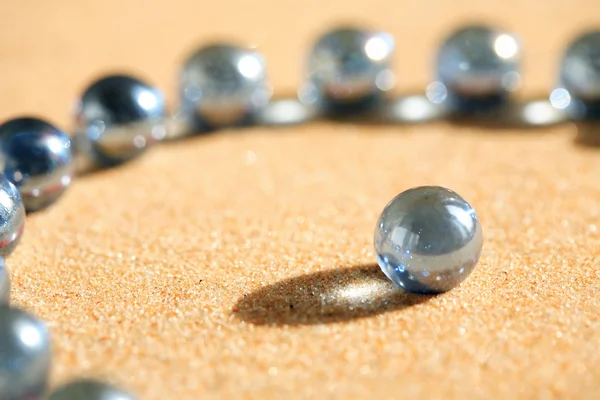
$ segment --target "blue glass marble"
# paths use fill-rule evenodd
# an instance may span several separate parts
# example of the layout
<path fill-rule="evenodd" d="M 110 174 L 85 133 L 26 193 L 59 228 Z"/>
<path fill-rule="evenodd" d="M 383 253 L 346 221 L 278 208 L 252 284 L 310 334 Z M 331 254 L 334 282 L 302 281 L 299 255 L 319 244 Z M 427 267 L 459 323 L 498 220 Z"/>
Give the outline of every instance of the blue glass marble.
<path fill-rule="evenodd" d="M 50 395 L 49 400 L 135 400 L 134 396 L 124 391 L 106 383 L 91 379 L 82 379 L 68 383 L 58 388 Z"/>
<path fill-rule="evenodd" d="M 16 248 L 24 231 L 25 221 L 25 210 L 18 189 L 5 176 L 0 174 L 0 257 L 5 258 L 9 256 Z"/>
<path fill-rule="evenodd" d="M 163 139 L 166 135 L 166 129 L 164 125 L 165 109 L 165 103 L 162 93 L 157 89 L 134 77 L 123 75 L 109 75 L 95 81 L 85 90 L 78 104 L 76 114 L 77 134 L 86 139 L 78 144 L 78 151 L 87 155 L 101 165 L 112 166 L 129 160 L 141 154 L 152 144 Z"/>
<path fill-rule="evenodd" d="M 221 43 L 208 45 L 197 50 L 185 61 L 180 77 L 180 114 L 200 129 L 212 129 L 228 126 L 244 124 L 253 118 L 255 114 L 266 106 L 272 94 L 272 89 L 267 79 L 266 63 L 261 54 L 256 51 L 230 44 Z"/>
<path fill-rule="evenodd" d="M 25 311 L 7 306 L 0 306 L 0 400 L 11 400 L 42 399 L 47 390 L 51 358 L 51 345 L 49 333 L 45 324 Z"/>
<path fill-rule="evenodd" d="M 388 278 L 402 289 L 412 293 L 431 294 L 445 292 L 460 284 L 472 271 L 479 259 L 482 249 L 483 239 L 481 226 L 473 208 L 459 195 L 443 187 L 429 186 L 410 189 L 396 196 L 384 209 L 377 223 L 375 231 L 375 249 L 379 266 Z"/>
<path fill-rule="evenodd" d="M 563 57 L 561 64 L 559 83 L 558 87 L 551 93 L 550 98 L 552 105 L 559 109 L 565 109 L 571 118 L 579 120 L 600 121 L 600 31 L 593 31 L 579 36 L 570 43 Z"/>
<path fill-rule="evenodd" d="M 376 32 L 354 27 L 341 27 L 328 32 L 317 40 L 308 57 L 307 82 L 301 89 L 299 93 L 301 101 L 308 104 L 315 104 L 325 108 L 329 111 L 348 112 L 374 107 L 383 97 L 386 92 L 392 89 L 395 83 L 395 76 L 391 68 L 393 53 L 395 45 L 393 37 L 389 34 L 384 32 Z"/>
<path fill-rule="evenodd" d="M 10 300 L 10 292 L 11 286 L 9 273 L 7 269 L 3 258 L 0 258 L 0 306 L 9 304 Z"/>
<path fill-rule="evenodd" d="M 483 26 L 468 26 L 460 29 L 450 35 L 441 46 L 437 56 L 436 68 L 438 81 L 432 83 L 428 89 L 428 96 L 435 103 L 443 103 L 456 112 L 475 113 L 493 110 L 503 106 L 508 100 L 508 95 L 519 87 L 520 81 L 519 65 L 521 58 L 521 44 L 517 37 L 510 33 L 495 28 Z"/>
<path fill-rule="evenodd" d="M 52 125 L 40 119 L 28 117 L 23 117 L 10 120 L 0 126 L 0 156 L 3 162 L 3 173 L 18 188 L 25 207 L 28 212 L 36 211 L 45 208 L 55 202 L 64 192 L 70 184 L 74 171 L 74 165 L 70 137 Z"/>

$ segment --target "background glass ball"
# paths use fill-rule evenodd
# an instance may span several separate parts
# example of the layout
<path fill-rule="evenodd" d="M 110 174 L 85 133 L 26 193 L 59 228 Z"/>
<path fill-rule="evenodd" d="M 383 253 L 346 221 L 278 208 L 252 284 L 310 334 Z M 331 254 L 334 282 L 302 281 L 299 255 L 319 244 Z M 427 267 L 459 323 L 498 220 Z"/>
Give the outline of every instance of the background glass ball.
<path fill-rule="evenodd" d="M 560 78 L 562 86 L 569 91 L 571 95 L 589 101 L 600 101 L 600 31 L 586 33 L 578 37 L 568 46 L 561 64 Z"/>
<path fill-rule="evenodd" d="M 18 190 L 4 175 L 0 175 L 0 257 L 5 258 L 9 256 L 15 249 L 19 242 L 23 232 L 25 223 L 25 210 Z"/>
<path fill-rule="evenodd" d="M 163 123 L 165 115 L 165 104 L 163 96 L 159 90 L 134 77 L 122 75 L 110 75 L 93 82 L 84 92 L 78 105 L 76 118 L 78 134 L 83 134 L 89 147 L 81 151 L 88 151 L 102 165 L 112 165 L 121 163 L 137 156 L 155 142 L 164 138 L 166 133 Z"/>
<path fill-rule="evenodd" d="M 389 279 L 401 288 L 409 292 L 428 294 L 448 291 L 462 282 L 472 271 L 479 259 L 482 250 L 483 238 L 481 226 L 473 208 L 460 195 L 441 187 L 431 186 L 411 189 L 399 194 L 385 207 L 377 223 L 375 231 L 375 249 L 379 266 Z"/>
<path fill-rule="evenodd" d="M 35 118 L 25 117 L 10 120 L 0 126 L 0 157 L 4 174 L 18 188 L 25 207 L 28 212 L 40 210 L 55 202 L 63 193 L 70 184 L 74 170 L 71 141 L 69 136 L 52 125 L 42 120 Z"/>
<path fill-rule="evenodd" d="M 87 379 L 80 380 L 68 383 L 57 389 L 50 395 L 49 400 L 134 400 L 133 396 L 108 384 L 94 380 Z"/>
<path fill-rule="evenodd" d="M 263 57 L 256 51 L 229 44 L 213 44 L 201 48 L 192 54 L 184 64 L 180 78 L 180 103 L 181 111 L 185 114 L 190 114 L 189 118 L 195 120 L 198 126 L 215 128 L 243 123 L 259 110 L 266 106 L 272 94 L 272 90 L 267 80 L 266 63 Z"/>
<path fill-rule="evenodd" d="M 484 26 L 468 26 L 453 32 L 443 43 L 438 51 L 436 68 L 439 82 L 445 86 L 448 92 L 461 96 L 474 97 L 502 96 L 514 91 L 518 88 L 520 81 L 519 67 L 522 55 L 521 45 L 519 39 L 511 33 L 495 28 Z"/>
<path fill-rule="evenodd" d="M 0 258 L 0 306 L 9 304 L 10 300 L 10 292 L 11 286 L 9 273 L 7 269 L 3 258 Z"/>
<path fill-rule="evenodd" d="M 310 52 L 308 59 L 307 83 L 300 91 L 300 99 L 306 103 L 317 103 L 322 102 L 326 105 L 340 106 L 357 105 L 369 106 L 394 86 L 395 77 L 391 69 L 392 58 L 394 49 L 394 39 L 390 34 L 383 32 L 376 32 L 353 27 L 341 27 L 327 33 L 316 41 Z"/>
<path fill-rule="evenodd" d="M 25 311 L 7 306 L 0 306 L 0 399 L 7 400 L 41 399 L 47 388 L 51 358 L 51 346 L 49 334 L 45 324 Z"/>
<path fill-rule="evenodd" d="M 554 107 L 566 110 L 570 117 L 580 120 L 589 120 L 600 121 L 600 30 L 583 34 L 572 41 L 565 52 L 560 66 L 560 81 L 558 87 L 550 93 L 550 101 Z"/>

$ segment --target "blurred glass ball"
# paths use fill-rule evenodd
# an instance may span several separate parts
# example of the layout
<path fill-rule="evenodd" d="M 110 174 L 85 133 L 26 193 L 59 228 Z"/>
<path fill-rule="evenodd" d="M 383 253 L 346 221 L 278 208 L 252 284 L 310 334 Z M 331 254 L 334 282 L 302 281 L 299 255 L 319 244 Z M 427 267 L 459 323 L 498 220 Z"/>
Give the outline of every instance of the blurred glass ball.
<path fill-rule="evenodd" d="M 9 400 L 42 399 L 47 389 L 51 360 L 51 345 L 49 333 L 45 324 L 41 321 L 23 310 L 8 306 L 0 306 L 0 399 Z"/>
<path fill-rule="evenodd" d="M 109 75 L 94 81 L 84 92 L 78 104 L 76 119 L 78 132 L 86 138 L 87 148 L 80 143 L 80 150 L 89 153 L 102 165 L 115 165 L 131 159 L 142 153 L 153 143 L 164 138 L 166 134 L 164 126 L 165 104 L 163 96 L 159 90 L 134 77 L 123 75 Z"/>
<path fill-rule="evenodd" d="M 261 54 L 256 51 L 229 44 L 212 44 L 199 49 L 190 56 L 184 64 L 180 78 L 180 110 L 189 120 L 193 120 L 199 128 L 216 128 L 240 124 L 253 117 L 255 113 L 266 106 L 272 94 L 272 89 L 267 80 L 266 63 Z"/>
<path fill-rule="evenodd" d="M 443 101 L 447 95 L 453 95 L 465 98 L 487 98 L 497 96 L 505 96 L 518 88 L 521 80 L 519 69 L 522 51 L 519 39 L 512 33 L 486 26 L 468 26 L 459 29 L 448 36 L 439 49 L 436 66 L 438 81 L 428 89 L 428 94 L 434 102 L 439 103 Z"/>
<path fill-rule="evenodd" d="M 600 31 L 586 32 L 574 39 L 568 46 L 561 62 L 559 83 L 557 88 L 550 93 L 550 101 L 554 107 L 565 110 L 572 118 L 580 120 L 600 120 Z"/>
<path fill-rule="evenodd" d="M 308 60 L 307 83 L 300 89 L 299 96 L 302 102 L 309 104 L 318 104 L 322 102 L 324 106 L 339 107 L 343 109 L 352 106 L 367 107 L 371 106 L 381 98 L 383 94 L 393 88 L 395 81 L 395 76 L 391 69 L 392 58 L 395 45 L 393 37 L 389 33 L 371 31 L 354 27 L 341 27 L 327 33 L 318 39 L 311 49 Z"/>

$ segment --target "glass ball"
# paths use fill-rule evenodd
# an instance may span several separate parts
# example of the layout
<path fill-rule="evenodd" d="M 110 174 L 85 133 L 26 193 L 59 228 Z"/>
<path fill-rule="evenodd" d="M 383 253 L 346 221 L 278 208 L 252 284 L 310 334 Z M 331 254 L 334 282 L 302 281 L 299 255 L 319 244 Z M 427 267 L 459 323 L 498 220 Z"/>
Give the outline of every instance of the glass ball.
<path fill-rule="evenodd" d="M 7 400 L 40 399 L 46 392 L 49 376 L 51 356 L 51 346 L 49 334 L 45 324 L 25 311 L 7 306 L 0 306 L 0 399 Z"/>
<path fill-rule="evenodd" d="M 392 58 L 395 45 L 393 37 L 389 34 L 384 32 L 376 32 L 353 27 L 342 27 L 333 30 L 320 37 L 313 46 L 308 58 L 307 84 L 302 87 L 299 94 L 302 102 L 310 104 L 319 104 L 327 107 L 338 108 L 342 111 L 346 109 L 367 108 L 373 106 L 388 91 L 394 86 L 395 77 L 391 69 Z"/>
<path fill-rule="evenodd" d="M 106 383 L 90 379 L 83 379 L 68 383 L 57 389 L 50 395 L 49 400 L 135 400 L 132 395 L 114 387 Z"/>
<path fill-rule="evenodd" d="M 600 31 L 584 33 L 570 43 L 562 59 L 560 70 L 560 81 L 558 87 L 550 94 L 550 100 L 553 106 L 559 109 L 565 109 L 570 116 L 575 119 L 600 120 Z"/>
<path fill-rule="evenodd" d="M 10 300 L 10 292 L 11 286 L 9 273 L 7 269 L 3 258 L 0 258 L 0 306 L 9 304 Z"/>
<path fill-rule="evenodd" d="M 64 192 L 70 184 L 74 171 L 74 165 L 71 146 L 71 141 L 68 135 L 47 122 L 36 118 L 25 117 L 10 120 L 0 126 L 0 155 L 4 162 L 4 174 L 18 188 L 25 207 L 28 212 L 36 211 L 45 208 L 55 202 Z"/>
<path fill-rule="evenodd" d="M 4 175 L 0 175 L 0 257 L 6 258 L 14 251 L 18 244 L 24 230 L 25 222 L 25 210 L 18 190 Z"/>
<path fill-rule="evenodd" d="M 134 158 L 146 150 L 151 144 L 164 138 L 167 133 L 164 126 L 165 108 L 164 98 L 159 90 L 133 77 L 122 75 L 109 75 L 94 82 L 85 90 L 77 106 L 76 120 L 78 134 L 86 138 L 85 145 L 81 143 L 78 150 L 87 153 L 100 164 L 109 166 L 118 164 Z"/>
<path fill-rule="evenodd" d="M 267 80 L 266 63 L 263 57 L 256 51 L 228 44 L 213 44 L 199 49 L 190 56 L 184 64 L 180 78 L 180 93 L 181 111 L 189 120 L 193 120 L 199 128 L 216 128 L 240 124 L 253 117 L 255 113 L 266 106 L 272 94 L 272 89 Z"/>
<path fill-rule="evenodd" d="M 401 193 L 392 200 L 384 209 L 377 223 L 375 231 L 375 248 L 378 264 L 387 277 L 399 287 L 409 292 L 427 294 L 441 293 L 450 290 L 459 284 L 471 273 L 478 261 L 482 250 L 483 239 L 481 226 L 473 208 L 459 195 L 443 187 L 430 186 L 414 188 Z"/>
<path fill-rule="evenodd" d="M 503 104 L 508 94 L 516 90 L 520 84 L 520 77 L 519 68 L 522 50 L 519 39 L 511 33 L 491 27 L 481 26 L 468 26 L 455 31 L 443 42 L 437 55 L 436 71 L 438 82 L 434 82 L 428 89 L 428 95 L 435 103 L 447 102 L 451 108 L 466 110 L 482 105 L 493 108 Z"/>

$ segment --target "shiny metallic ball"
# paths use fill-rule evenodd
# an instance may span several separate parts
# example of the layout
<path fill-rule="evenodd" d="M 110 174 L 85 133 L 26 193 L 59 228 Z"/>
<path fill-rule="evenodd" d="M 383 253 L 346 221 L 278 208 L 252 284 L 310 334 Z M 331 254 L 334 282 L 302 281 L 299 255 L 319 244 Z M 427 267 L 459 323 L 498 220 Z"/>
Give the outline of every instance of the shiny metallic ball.
<path fill-rule="evenodd" d="M 482 229 L 474 209 L 458 194 L 442 187 L 431 186 L 411 189 L 399 194 L 385 207 L 377 223 L 375 231 L 375 249 L 379 266 L 388 278 L 401 288 L 409 292 L 427 294 L 445 292 L 460 284 L 473 270 L 479 259 L 482 250 L 483 240 Z"/>
<path fill-rule="evenodd" d="M 57 389 L 50 395 L 49 400 L 134 400 L 135 398 L 130 394 L 120 389 L 118 389 L 106 383 L 90 379 L 82 379 L 67 384 Z"/>
<path fill-rule="evenodd" d="M 391 69 L 391 64 L 394 48 L 394 39 L 390 34 L 383 32 L 377 32 L 351 27 L 342 27 L 329 32 L 317 40 L 310 52 L 308 60 L 307 83 L 301 89 L 299 93 L 300 98 L 303 102 L 311 104 L 321 104 L 327 107 L 338 108 L 342 111 L 352 106 L 362 108 L 370 107 L 380 99 L 384 93 L 392 88 L 395 82 L 395 77 Z"/>
<path fill-rule="evenodd" d="M 47 388 L 51 361 L 51 344 L 49 334 L 45 324 L 25 311 L 7 306 L 0 306 L 0 399 L 7 400 L 41 399 Z"/>
<path fill-rule="evenodd" d="M 0 306 L 9 304 L 10 300 L 10 292 L 11 286 L 9 273 L 7 269 L 3 258 L 0 258 Z"/>
<path fill-rule="evenodd" d="M 493 107 L 504 104 L 508 95 L 520 86 L 520 76 L 519 67 L 522 56 L 521 44 L 518 38 L 509 32 L 486 26 L 469 26 L 460 29 L 453 33 L 444 41 L 438 53 L 436 66 L 438 82 L 432 83 L 428 88 L 427 95 L 434 103 L 453 102 L 450 106 L 459 109 L 475 108 L 479 105 Z"/>
<path fill-rule="evenodd" d="M 25 222 L 25 210 L 18 190 L 4 175 L 0 175 L 0 257 L 5 258 L 11 254 L 17 246 L 23 233 Z"/>
<path fill-rule="evenodd" d="M 560 71 L 560 81 L 558 87 L 551 93 L 550 98 L 552 105 L 559 109 L 565 109 L 573 119 L 600 120 L 600 31 L 584 33 L 570 43 L 562 59 Z"/>
<path fill-rule="evenodd" d="M 46 207 L 55 202 L 63 193 L 70 184 L 73 175 L 74 169 L 70 137 L 52 125 L 40 119 L 27 117 L 10 120 L 0 126 L 0 161 L 3 173 L 18 188 L 27 212 L 37 211 Z"/>
<path fill-rule="evenodd" d="M 133 77 L 122 75 L 110 75 L 93 82 L 84 92 L 77 106 L 76 120 L 78 133 L 86 138 L 89 148 L 79 150 L 88 152 L 102 165 L 115 165 L 131 159 L 139 155 L 153 143 L 164 138 L 166 133 L 163 121 L 165 114 L 165 104 L 163 96 L 159 90 Z"/>
<path fill-rule="evenodd" d="M 191 120 L 195 121 L 198 127 L 218 128 L 242 123 L 252 118 L 255 113 L 266 106 L 272 94 L 272 90 L 267 80 L 266 63 L 262 56 L 256 51 L 228 44 L 214 44 L 199 49 L 190 56 L 184 64 L 180 77 L 180 102 L 181 112 Z"/>

